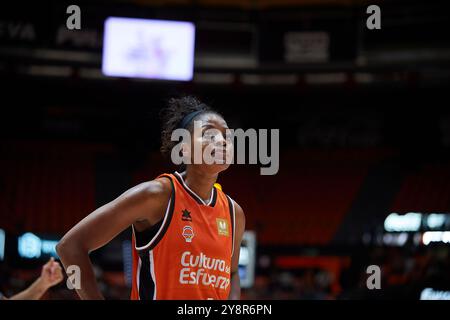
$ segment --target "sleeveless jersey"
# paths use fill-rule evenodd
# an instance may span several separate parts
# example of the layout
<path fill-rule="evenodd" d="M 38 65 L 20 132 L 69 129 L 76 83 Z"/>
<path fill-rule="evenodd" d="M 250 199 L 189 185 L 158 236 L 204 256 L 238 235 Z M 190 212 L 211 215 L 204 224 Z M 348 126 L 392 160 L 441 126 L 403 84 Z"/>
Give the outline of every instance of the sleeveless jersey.
<path fill-rule="evenodd" d="M 210 201 L 206 203 L 188 187 L 180 174 L 176 172 L 172 174 L 165 174 L 158 176 L 167 178 L 171 180 L 172 191 L 164 217 L 160 222 L 149 229 L 139 233 L 133 229 L 133 274 L 131 298 L 143 300 L 152 299 L 156 300 L 163 299 L 178 300 L 227 299 L 230 291 L 231 269 L 231 262 L 234 246 L 235 212 L 233 200 L 228 196 L 216 185 L 212 188 Z"/>

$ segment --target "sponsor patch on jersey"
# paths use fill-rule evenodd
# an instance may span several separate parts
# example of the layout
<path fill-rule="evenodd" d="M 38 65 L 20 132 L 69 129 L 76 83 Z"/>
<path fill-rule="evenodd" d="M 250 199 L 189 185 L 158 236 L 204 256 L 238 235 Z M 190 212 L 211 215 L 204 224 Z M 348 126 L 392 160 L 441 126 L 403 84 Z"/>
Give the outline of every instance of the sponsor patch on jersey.
<path fill-rule="evenodd" d="M 185 239 L 185 241 L 189 243 L 193 241 L 192 240 L 195 234 L 194 233 L 192 226 L 189 226 L 187 225 L 183 227 L 183 231 L 182 234 Z"/>
<path fill-rule="evenodd" d="M 182 221 L 192 221 L 191 212 L 186 209 L 182 210 Z"/>
<path fill-rule="evenodd" d="M 228 223 L 226 219 L 216 218 L 218 233 L 220 235 L 229 236 L 229 230 Z"/>

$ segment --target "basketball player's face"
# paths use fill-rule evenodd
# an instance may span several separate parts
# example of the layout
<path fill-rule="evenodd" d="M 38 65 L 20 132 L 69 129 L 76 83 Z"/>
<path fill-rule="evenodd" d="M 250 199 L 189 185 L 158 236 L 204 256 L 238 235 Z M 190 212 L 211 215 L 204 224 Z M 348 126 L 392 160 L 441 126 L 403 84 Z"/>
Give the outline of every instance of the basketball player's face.
<path fill-rule="evenodd" d="M 197 130 L 194 128 L 191 133 L 192 141 L 191 150 L 201 150 L 202 159 L 201 164 L 196 164 L 193 153 L 191 156 L 191 163 L 197 166 L 201 166 L 201 169 L 211 174 L 216 174 L 227 169 L 232 161 L 232 155 L 233 149 L 228 126 L 224 119 L 218 115 L 211 113 L 207 113 L 199 116 L 195 121 L 197 121 Z"/>

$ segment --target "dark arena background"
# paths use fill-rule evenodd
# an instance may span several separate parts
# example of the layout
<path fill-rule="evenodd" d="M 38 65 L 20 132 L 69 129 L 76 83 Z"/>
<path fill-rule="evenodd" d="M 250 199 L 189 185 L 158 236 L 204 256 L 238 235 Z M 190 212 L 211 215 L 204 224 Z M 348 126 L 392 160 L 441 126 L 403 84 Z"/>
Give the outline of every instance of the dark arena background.
<path fill-rule="evenodd" d="M 58 259 L 54 246 L 68 230 L 89 213 L 139 183 L 175 169 L 159 153 L 161 128 L 158 114 L 170 97 L 188 94 L 196 96 L 221 112 L 232 128 L 280 129 L 279 173 L 261 176 L 259 164 L 234 164 L 218 178 L 223 190 L 240 203 L 246 214 L 246 234 L 242 245 L 240 266 L 242 299 L 304 299 L 308 300 L 375 299 L 450 299 L 450 46 L 448 1 L 266 0 L 152 0 L 59 2 L 55 1 L 5 1 L 0 4 L 0 152 L 0 292 L 9 297 L 29 286 L 39 276 L 41 267 L 52 256 Z M 195 56 L 191 80 L 159 80 L 105 75 L 102 71 L 105 20 L 109 17 L 189 21 L 195 25 Z M 127 229 L 107 245 L 91 254 L 100 288 L 107 299 L 129 299 L 131 278 L 131 229 Z M 74 290 L 68 290 L 65 281 L 50 289 L 41 299 L 78 299 Z M 75 3 L 81 10 L 81 30 L 68 30 L 66 8 Z M 380 6 L 381 29 L 369 29 L 367 7 L 374 4 Z M 370 287 L 371 266 L 380 267 L 380 289 Z"/>

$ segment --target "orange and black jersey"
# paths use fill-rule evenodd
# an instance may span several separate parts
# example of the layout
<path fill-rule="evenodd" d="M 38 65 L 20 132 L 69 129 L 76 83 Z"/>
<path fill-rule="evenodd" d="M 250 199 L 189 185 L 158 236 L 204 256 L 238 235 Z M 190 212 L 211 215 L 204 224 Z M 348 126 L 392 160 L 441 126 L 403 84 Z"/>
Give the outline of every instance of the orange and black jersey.
<path fill-rule="evenodd" d="M 133 277 L 131 299 L 227 299 L 230 291 L 231 271 L 231 264 L 234 247 L 235 219 L 234 201 L 217 187 L 213 187 L 209 201 L 205 202 L 188 187 L 180 174 L 176 172 L 172 174 L 164 174 L 160 176 L 170 179 L 172 190 L 163 219 L 151 228 L 142 232 L 136 232 L 133 227 Z"/>

